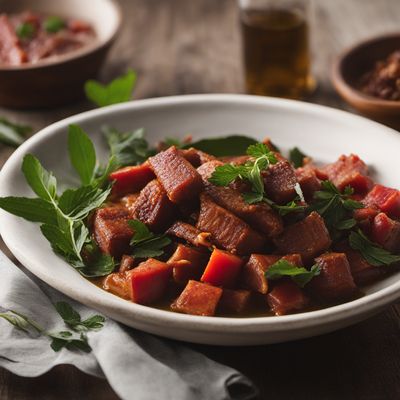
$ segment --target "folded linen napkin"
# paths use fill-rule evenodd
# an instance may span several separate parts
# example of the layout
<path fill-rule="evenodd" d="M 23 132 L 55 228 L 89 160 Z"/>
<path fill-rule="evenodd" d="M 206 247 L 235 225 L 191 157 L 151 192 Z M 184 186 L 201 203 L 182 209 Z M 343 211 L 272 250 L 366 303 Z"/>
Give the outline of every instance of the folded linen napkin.
<path fill-rule="evenodd" d="M 229 367 L 219 364 L 178 342 L 161 338 L 126 327 L 107 318 L 104 326 L 100 331 L 88 333 L 88 340 L 93 352 L 88 353 L 64 349 L 56 353 L 51 349 L 49 338 L 42 336 L 28 335 L 0 318 L 0 366 L 18 375 L 26 377 L 35 377 L 45 373 L 56 365 L 63 364 L 70 364 L 87 373 L 108 380 L 113 389 L 122 399 L 149 400 L 159 399 L 192 400 L 248 400 L 257 398 L 257 390 L 249 380 L 237 371 Z M 33 319 L 50 331 L 66 330 L 64 324 L 53 305 L 56 301 L 66 301 L 85 318 L 93 314 L 93 311 L 55 291 L 26 271 L 15 266 L 5 255 L 0 252 L 0 312 L 12 309 Z"/>

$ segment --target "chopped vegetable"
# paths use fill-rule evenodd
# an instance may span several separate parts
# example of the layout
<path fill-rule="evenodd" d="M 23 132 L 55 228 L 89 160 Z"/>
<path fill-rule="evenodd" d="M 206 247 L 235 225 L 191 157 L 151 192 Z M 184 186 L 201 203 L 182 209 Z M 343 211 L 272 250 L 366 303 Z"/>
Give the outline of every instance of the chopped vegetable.
<path fill-rule="evenodd" d="M 52 16 L 48 17 L 44 20 L 43 25 L 46 31 L 50 33 L 56 33 L 63 29 L 66 25 L 64 20 L 62 18 L 55 16 Z"/>
<path fill-rule="evenodd" d="M 290 160 L 293 164 L 295 168 L 298 168 L 303 166 L 304 158 L 308 157 L 297 147 L 294 147 L 294 148 L 290 150 L 289 157 Z"/>

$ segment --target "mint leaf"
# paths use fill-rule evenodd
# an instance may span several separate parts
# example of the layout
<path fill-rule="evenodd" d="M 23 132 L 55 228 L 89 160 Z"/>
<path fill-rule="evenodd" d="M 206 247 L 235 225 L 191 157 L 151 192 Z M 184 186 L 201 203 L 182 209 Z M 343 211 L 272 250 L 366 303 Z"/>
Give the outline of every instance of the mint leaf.
<path fill-rule="evenodd" d="M 359 251 L 368 263 L 372 265 L 377 267 L 392 264 L 396 262 L 400 262 L 400 255 L 394 255 L 389 252 L 371 241 L 363 234 L 361 230 L 356 231 L 358 232 L 351 232 L 349 238 L 349 243 L 351 247 L 355 250 Z"/>
<path fill-rule="evenodd" d="M 32 222 L 38 222 L 46 224 L 55 225 L 57 224 L 57 214 L 52 204 L 40 198 L 11 197 L 0 198 L 0 207 L 6 211 L 17 216 Z"/>
<path fill-rule="evenodd" d="M 26 135 L 32 131 L 32 128 L 28 126 L 16 124 L 11 122 L 4 118 L 0 118 L 0 142 L 6 145 L 16 147 L 23 143 Z"/>
<path fill-rule="evenodd" d="M 103 316 L 99 315 L 93 315 L 93 316 L 81 322 L 81 325 L 85 327 L 88 330 L 97 330 L 103 328 L 105 320 L 105 319 Z"/>
<path fill-rule="evenodd" d="M 78 312 L 74 310 L 70 304 L 63 301 L 61 301 L 54 304 L 55 308 L 64 321 L 67 325 L 74 326 L 80 323 L 81 322 L 81 318 Z"/>
<path fill-rule="evenodd" d="M 68 142 L 68 149 L 71 162 L 81 179 L 82 185 L 88 185 L 93 181 L 96 164 L 96 153 L 93 144 L 87 134 L 77 125 L 69 125 Z"/>
<path fill-rule="evenodd" d="M 312 266 L 312 267 L 309 271 L 303 267 L 299 267 L 283 259 L 281 259 L 269 267 L 265 273 L 266 278 L 271 280 L 278 279 L 284 277 L 289 277 L 299 286 L 303 287 L 315 276 L 320 275 L 320 267 L 317 265 Z"/>
<path fill-rule="evenodd" d="M 132 255 L 138 258 L 148 258 L 161 256 L 164 252 L 164 247 L 168 246 L 172 242 L 167 236 L 155 234 L 149 230 L 145 224 L 138 220 L 131 220 L 127 222 L 134 231 L 134 233 L 130 243 L 132 247 Z"/>
<path fill-rule="evenodd" d="M 23 160 L 22 170 L 28 183 L 34 192 L 41 198 L 50 202 L 54 200 L 56 196 L 57 187 L 57 183 L 56 179 L 52 173 L 45 170 L 38 159 L 30 154 L 26 154 Z"/>
<path fill-rule="evenodd" d="M 102 107 L 110 105 L 128 101 L 131 99 L 132 93 L 136 80 L 136 74 L 133 70 L 129 70 L 126 74 L 115 79 L 107 85 L 104 85 L 94 80 L 90 80 L 86 82 L 84 87 L 87 98 L 100 107 Z"/>
<path fill-rule="evenodd" d="M 304 158 L 307 157 L 298 147 L 294 147 L 294 148 L 290 150 L 289 154 L 289 158 L 295 168 L 298 168 L 303 166 Z"/>

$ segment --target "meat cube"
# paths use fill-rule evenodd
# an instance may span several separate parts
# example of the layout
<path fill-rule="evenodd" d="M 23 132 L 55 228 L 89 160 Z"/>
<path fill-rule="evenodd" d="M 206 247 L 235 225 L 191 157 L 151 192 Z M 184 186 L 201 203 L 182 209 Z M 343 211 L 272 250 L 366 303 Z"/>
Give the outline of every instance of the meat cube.
<path fill-rule="evenodd" d="M 380 185 L 375 185 L 371 191 L 367 195 L 364 199 L 363 202 L 366 206 L 378 208 L 378 209 L 392 217 L 396 218 L 400 218 L 400 191 L 395 189 L 390 188 Z"/>
<path fill-rule="evenodd" d="M 134 257 L 127 255 L 123 255 L 122 259 L 121 260 L 119 268 L 119 272 L 125 272 L 132 269 L 135 265 L 135 261 Z"/>
<path fill-rule="evenodd" d="M 190 280 L 199 280 L 202 274 L 207 263 L 209 257 L 207 253 L 199 252 L 201 251 L 179 244 L 173 254 L 166 263 L 170 264 L 173 268 L 173 277 L 176 282 L 186 284 Z"/>
<path fill-rule="evenodd" d="M 361 253 L 351 248 L 347 242 L 338 244 L 335 249 L 342 252 L 346 255 L 350 266 L 350 270 L 354 281 L 356 285 L 365 285 L 370 283 L 376 280 L 383 275 L 385 271 L 382 267 L 376 267 L 369 264 L 361 254 Z"/>
<path fill-rule="evenodd" d="M 138 192 L 146 186 L 149 182 L 155 178 L 154 174 L 148 163 L 143 164 L 138 166 L 130 166 L 122 168 L 113 172 L 109 176 L 109 180 L 114 182 L 112 189 L 112 193 L 118 196 L 121 196 L 125 194 Z"/>
<path fill-rule="evenodd" d="M 246 290 L 239 290 L 223 289 L 222 295 L 218 305 L 218 311 L 225 314 L 238 314 L 243 312 L 247 307 L 250 301 L 251 295 L 250 291 Z"/>
<path fill-rule="evenodd" d="M 264 233 L 269 237 L 273 237 L 282 232 L 283 228 L 283 224 L 280 217 L 270 206 L 265 203 L 255 204 L 247 204 L 244 200 L 242 195 L 239 191 L 229 187 L 214 186 L 208 180 L 214 170 L 221 163 L 214 161 L 202 165 L 198 170 L 203 179 L 205 191 L 212 199 L 216 203 L 220 206 L 230 211 L 234 214 L 248 223 L 251 227 Z"/>
<path fill-rule="evenodd" d="M 200 246 L 211 247 L 211 243 L 209 239 L 210 235 L 209 233 L 201 231 L 195 227 L 187 223 L 181 221 L 177 221 L 173 223 L 166 233 L 172 235 L 176 237 L 184 240 L 190 244 L 196 246 Z"/>
<path fill-rule="evenodd" d="M 285 204 L 293 200 L 296 196 L 295 186 L 297 182 L 295 171 L 289 161 L 285 160 L 270 166 L 267 170 L 262 173 L 264 182 L 265 190 L 268 198 L 279 204 Z"/>
<path fill-rule="evenodd" d="M 243 268 L 241 280 L 246 288 L 264 294 L 268 293 L 268 280 L 265 275 L 268 268 L 279 260 L 283 259 L 299 267 L 303 266 L 302 260 L 300 254 L 292 254 L 285 256 L 256 254 L 252 254 Z"/>
<path fill-rule="evenodd" d="M 125 299 L 130 299 L 131 296 L 130 291 L 130 286 L 127 277 L 126 272 L 118 272 L 116 273 L 112 273 L 107 276 L 104 280 L 103 285 L 103 289 Z"/>
<path fill-rule="evenodd" d="M 203 187 L 202 179 L 196 170 L 179 152 L 174 145 L 168 149 L 150 158 L 149 162 L 155 174 L 167 193 L 170 200 L 175 203 L 179 203 L 194 198 L 199 194 Z"/>
<path fill-rule="evenodd" d="M 202 194 L 201 199 L 200 215 L 197 224 L 197 228 L 211 234 L 211 239 L 217 246 L 236 254 L 245 255 L 260 251 L 265 244 L 265 239 L 252 229 L 243 221 L 230 212 L 214 203 L 209 196 Z"/>
<path fill-rule="evenodd" d="M 201 281 L 217 286 L 222 286 L 228 288 L 233 287 L 236 281 L 243 263 L 242 259 L 228 252 L 217 249 L 214 249 L 202 276 Z"/>
<path fill-rule="evenodd" d="M 127 221 L 132 218 L 128 210 L 118 207 L 100 208 L 95 212 L 93 226 L 94 237 L 102 252 L 117 258 L 121 257 L 123 254 L 128 252 L 130 240 L 132 238 L 133 232 L 129 226 Z"/>
<path fill-rule="evenodd" d="M 215 157 L 211 155 L 194 148 L 190 148 L 188 149 L 180 150 L 184 158 L 185 158 L 196 168 L 205 163 L 216 159 Z"/>
<path fill-rule="evenodd" d="M 183 313 L 204 316 L 212 316 L 214 315 L 219 301 L 222 295 L 222 289 L 217 287 L 191 280 L 190 280 L 178 299 L 171 305 L 172 310 Z"/>
<path fill-rule="evenodd" d="M 289 280 L 285 280 L 285 281 L 277 283 L 273 289 L 267 296 L 267 300 L 270 307 L 273 312 L 277 315 L 284 315 L 294 311 L 298 311 L 303 309 L 307 306 L 309 302 L 308 297 L 304 293 L 302 289 L 293 282 Z"/>
<path fill-rule="evenodd" d="M 329 233 L 321 216 L 317 212 L 313 212 L 303 220 L 287 227 L 282 234 L 274 238 L 274 242 L 278 249 L 279 253 L 287 254 L 292 253 L 299 253 L 305 263 L 312 261 L 314 257 L 326 250 L 330 247 L 331 241 Z"/>
<path fill-rule="evenodd" d="M 365 221 L 372 221 L 379 212 L 378 208 L 372 207 L 365 207 L 363 208 L 357 209 L 353 211 L 353 218 L 357 220 L 358 222 Z"/>
<path fill-rule="evenodd" d="M 347 186 L 351 186 L 356 193 L 366 193 L 372 186 L 372 181 L 368 174 L 368 166 L 356 155 L 352 154 L 348 156 L 343 155 L 334 163 L 325 166 L 322 170 L 328 177 L 328 179 L 342 191 Z"/>
<path fill-rule="evenodd" d="M 130 293 L 132 301 L 139 304 L 150 304 L 159 301 L 166 291 L 167 287 L 172 271 L 172 267 L 165 263 L 152 258 L 151 258 L 143 262 L 137 267 L 127 272 L 126 273 L 128 281 L 130 285 Z"/>
<path fill-rule="evenodd" d="M 5 14 L 0 14 L 0 64 L 7 64 L 11 66 L 17 66 L 27 61 L 27 56 L 21 47 L 17 36 L 14 29 L 9 20 L 8 16 Z"/>
<path fill-rule="evenodd" d="M 356 293 L 357 289 L 350 271 L 350 266 L 346 256 L 344 253 L 326 253 L 315 259 L 316 264 L 320 266 L 321 270 L 320 274 L 316 276 L 309 282 L 307 287 L 315 296 L 324 301 L 346 300 L 353 296 Z"/>
<path fill-rule="evenodd" d="M 384 213 L 379 213 L 374 219 L 371 228 L 371 236 L 372 240 L 381 245 L 387 250 L 393 253 L 400 253 L 400 222 L 391 219 Z"/>
<path fill-rule="evenodd" d="M 295 174 L 296 172 L 296 178 L 302 190 L 304 196 L 307 201 L 312 200 L 315 192 L 321 189 L 321 181 L 318 179 L 314 170 L 310 168 L 301 167 L 296 169 Z"/>
<path fill-rule="evenodd" d="M 252 254 L 249 259 L 249 260 L 245 265 L 242 272 L 242 278 L 241 280 L 246 288 L 265 294 L 268 292 L 268 281 L 265 275 L 266 270 L 280 258 L 279 256 L 272 255 Z"/>
<path fill-rule="evenodd" d="M 165 191 L 161 185 L 157 180 L 150 181 L 141 192 L 133 207 L 134 216 L 149 227 L 150 230 L 158 232 L 165 230 L 170 225 L 174 218 L 176 210 L 174 204 L 169 200 Z"/>

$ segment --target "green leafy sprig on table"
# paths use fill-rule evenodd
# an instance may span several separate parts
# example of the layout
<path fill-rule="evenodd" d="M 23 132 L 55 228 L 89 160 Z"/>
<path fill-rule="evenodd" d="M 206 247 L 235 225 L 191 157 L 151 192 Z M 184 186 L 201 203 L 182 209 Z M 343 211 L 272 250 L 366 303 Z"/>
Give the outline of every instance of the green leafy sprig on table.
<path fill-rule="evenodd" d="M 127 222 L 133 230 L 134 234 L 130 242 L 130 245 L 132 249 L 132 255 L 138 258 L 148 258 L 161 256 L 165 252 L 162 250 L 172 242 L 166 235 L 153 234 L 155 233 L 151 232 L 145 224 L 138 220 L 131 220 Z"/>
<path fill-rule="evenodd" d="M 304 287 L 315 276 L 320 275 L 321 268 L 316 264 L 312 266 L 310 270 L 305 269 L 307 268 L 297 266 L 284 259 L 281 259 L 269 267 L 265 273 L 266 278 L 271 280 L 278 279 L 284 277 L 290 277 L 295 283 L 301 287 Z"/>
<path fill-rule="evenodd" d="M 92 330 L 99 330 L 104 326 L 105 318 L 100 315 L 94 315 L 82 321 L 80 314 L 75 310 L 67 302 L 57 302 L 54 306 L 70 330 L 65 330 L 58 332 L 51 332 L 40 326 L 37 322 L 22 314 L 13 310 L 10 310 L 4 313 L 0 313 L 0 318 L 2 318 L 20 330 L 28 334 L 31 330 L 39 334 L 48 337 L 51 341 L 50 347 L 56 352 L 60 351 L 63 347 L 69 350 L 80 350 L 86 352 L 91 352 L 86 333 Z"/>
<path fill-rule="evenodd" d="M 18 147 L 25 139 L 26 135 L 32 132 L 32 128 L 28 126 L 24 125 L 17 124 L 9 121 L 9 120 L 0 117 L 0 142 L 6 145 L 14 147 Z"/>
<path fill-rule="evenodd" d="M 71 162 L 81 179 L 82 186 L 75 189 L 67 189 L 59 196 L 57 192 L 57 181 L 54 175 L 43 167 L 38 159 L 31 154 L 27 154 L 23 160 L 22 171 L 29 185 L 38 197 L 34 198 L 18 197 L 8 197 L 0 198 L 0 207 L 13 214 L 33 222 L 38 222 L 42 224 L 40 228 L 43 234 L 50 243 L 54 251 L 61 256 L 84 276 L 89 277 L 105 276 L 114 270 L 115 264 L 111 256 L 99 253 L 96 246 L 92 241 L 86 224 L 86 220 L 90 213 L 105 202 L 111 191 L 110 185 L 106 184 L 108 174 L 113 169 L 114 161 L 112 156 L 101 175 L 96 174 L 98 164 L 94 147 L 86 133 L 79 127 L 72 124 L 69 128 L 68 143 L 68 149 Z"/>
<path fill-rule="evenodd" d="M 101 107 L 124 102 L 131 100 L 132 94 L 136 81 L 136 74 L 133 70 L 129 70 L 126 74 L 122 75 L 113 80 L 108 84 L 104 85 L 95 80 L 90 80 L 85 83 L 84 88 L 87 98 L 99 107 Z"/>
<path fill-rule="evenodd" d="M 338 231 L 348 230 L 352 228 L 356 225 L 356 220 L 352 217 L 352 213 L 354 210 L 364 208 L 363 204 L 350 198 L 354 191 L 350 186 L 346 187 L 342 194 L 335 185 L 327 180 L 322 182 L 322 186 L 320 191 L 315 192 L 314 197 L 314 203 L 309 208 L 309 210 L 318 212 L 324 219 L 325 223 L 329 230 L 334 236 L 338 236 Z"/>
<path fill-rule="evenodd" d="M 350 234 L 349 239 L 349 243 L 351 247 L 355 250 L 359 251 L 366 261 L 370 264 L 377 267 L 382 266 L 389 265 L 400 261 L 400 255 L 394 255 L 368 239 L 361 230 L 356 231 L 358 232 L 352 231 Z"/>

